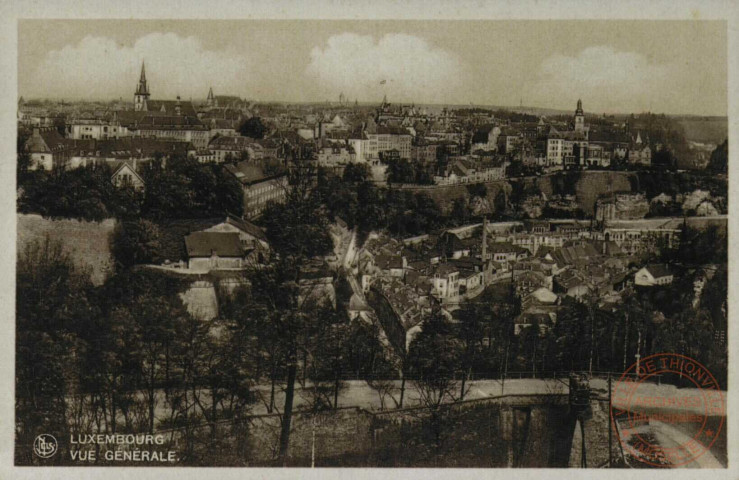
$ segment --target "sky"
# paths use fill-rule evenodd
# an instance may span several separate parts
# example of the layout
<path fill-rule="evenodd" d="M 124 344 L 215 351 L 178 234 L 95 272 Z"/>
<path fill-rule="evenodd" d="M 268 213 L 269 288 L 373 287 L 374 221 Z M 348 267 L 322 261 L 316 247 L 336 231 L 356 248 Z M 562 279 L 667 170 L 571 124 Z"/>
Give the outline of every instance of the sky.
<path fill-rule="evenodd" d="M 216 95 L 235 95 L 258 101 L 286 101 L 290 102 L 337 101 L 342 92 L 350 101 L 379 102 L 385 94 L 391 103 L 462 104 L 539 107 L 571 110 L 580 97 L 586 111 L 597 113 L 636 113 L 648 111 L 668 114 L 727 115 L 727 29 L 724 21 L 602 21 L 596 20 L 486 21 L 204 20 L 20 20 L 18 26 L 19 94 L 25 97 L 76 100 L 132 99 L 143 60 L 153 99 L 204 99 L 211 86 Z"/>

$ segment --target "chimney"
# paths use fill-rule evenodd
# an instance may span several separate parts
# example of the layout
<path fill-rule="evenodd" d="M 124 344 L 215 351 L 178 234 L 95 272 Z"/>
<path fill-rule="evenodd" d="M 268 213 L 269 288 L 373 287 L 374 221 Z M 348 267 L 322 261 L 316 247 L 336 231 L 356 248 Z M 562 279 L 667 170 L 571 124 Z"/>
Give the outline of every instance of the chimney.
<path fill-rule="evenodd" d="M 483 266 L 486 259 L 487 247 L 486 243 L 487 227 L 487 219 L 486 215 L 483 219 L 482 243 L 482 256 Z"/>

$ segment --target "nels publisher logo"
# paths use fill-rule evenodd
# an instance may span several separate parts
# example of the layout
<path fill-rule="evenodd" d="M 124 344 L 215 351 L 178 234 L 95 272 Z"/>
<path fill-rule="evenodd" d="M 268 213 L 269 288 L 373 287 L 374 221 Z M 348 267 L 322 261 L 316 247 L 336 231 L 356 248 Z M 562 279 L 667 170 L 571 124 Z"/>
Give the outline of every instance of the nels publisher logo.
<path fill-rule="evenodd" d="M 39 457 L 44 458 L 49 458 L 56 454 L 58 447 L 58 443 L 56 439 L 53 435 L 47 434 L 39 434 L 34 441 L 33 448 L 34 453 Z"/>

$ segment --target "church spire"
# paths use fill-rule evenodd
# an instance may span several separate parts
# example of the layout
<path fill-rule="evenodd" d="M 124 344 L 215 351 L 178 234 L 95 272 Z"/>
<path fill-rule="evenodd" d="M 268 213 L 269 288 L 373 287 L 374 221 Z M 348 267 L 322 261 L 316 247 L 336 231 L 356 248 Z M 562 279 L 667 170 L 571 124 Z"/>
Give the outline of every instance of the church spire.
<path fill-rule="evenodd" d="M 134 99 L 134 110 L 139 111 L 144 111 L 148 110 L 147 104 L 148 98 L 150 94 L 145 74 L 145 66 L 143 60 L 142 65 L 140 79 L 135 92 Z"/>
<path fill-rule="evenodd" d="M 145 66 L 142 60 L 142 66 L 140 78 L 136 91 L 136 95 L 149 96 L 149 92 L 145 72 Z"/>

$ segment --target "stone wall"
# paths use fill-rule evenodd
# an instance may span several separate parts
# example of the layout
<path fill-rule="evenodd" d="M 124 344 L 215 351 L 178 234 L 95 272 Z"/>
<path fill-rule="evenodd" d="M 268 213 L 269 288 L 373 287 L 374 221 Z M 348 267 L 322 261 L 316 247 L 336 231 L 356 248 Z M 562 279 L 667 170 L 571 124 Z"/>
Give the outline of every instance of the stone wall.
<path fill-rule="evenodd" d="M 587 468 L 600 468 L 609 462 L 608 441 L 608 432 L 611 427 L 610 414 L 607 401 L 600 400 L 591 402 L 590 414 L 585 417 L 584 422 L 586 461 Z M 572 468 L 580 468 L 582 458 L 582 435 L 579 420 L 575 426 L 572 441 L 572 446 L 568 466 Z M 621 464 L 623 460 L 621 449 L 619 445 L 618 435 L 613 430 L 612 435 L 612 459 L 615 465 Z"/>
<path fill-rule="evenodd" d="M 429 411 L 424 409 L 411 409 L 380 413 L 375 416 L 372 466 L 387 467 L 512 467 L 546 468 L 567 466 L 573 423 L 569 417 L 565 398 L 553 396 L 516 395 L 458 403 L 453 406 L 439 418 L 434 419 Z M 435 424 L 440 426 L 435 430 Z"/>
<path fill-rule="evenodd" d="M 462 402 L 445 409 L 440 416 L 434 417 L 429 409 L 419 408 L 371 412 L 356 408 L 342 408 L 313 415 L 299 412 L 295 413 L 292 420 L 288 460 L 288 466 L 310 466 L 312 454 L 315 447 L 315 466 L 322 467 L 565 467 L 569 458 L 574 422 L 569 416 L 566 396 L 512 395 Z M 245 466 L 277 466 L 281 423 L 279 414 L 251 416 L 237 422 L 220 422 L 214 439 L 210 425 L 199 427 L 193 435 L 197 444 L 191 457 L 196 465 L 198 458 L 210 459 L 218 465 Z M 186 449 L 184 432 L 180 430 L 166 434 L 173 439 L 172 448 L 180 452 Z M 217 452 L 212 446 L 218 444 Z"/>
<path fill-rule="evenodd" d="M 501 191 L 510 197 L 514 189 L 512 184 L 521 184 L 517 187 L 524 190 L 527 195 L 543 193 L 548 199 L 555 195 L 576 195 L 577 205 L 584 212 L 590 216 L 594 213 L 596 200 L 603 195 L 612 192 L 632 192 L 632 178 L 636 176 L 630 172 L 606 171 L 581 171 L 579 172 L 559 172 L 554 174 L 535 177 L 511 178 L 504 180 L 481 183 L 486 187 L 487 193 L 484 204 L 486 211 L 480 211 L 479 214 L 489 214 L 494 213 L 496 198 Z M 436 201 L 443 213 L 447 214 L 451 211 L 454 199 L 461 197 L 469 201 L 470 195 L 466 185 L 434 186 L 404 185 L 394 187 L 415 192 L 428 194 Z"/>
<path fill-rule="evenodd" d="M 215 288 L 211 281 L 203 280 L 198 280 L 193 282 L 187 290 L 179 295 L 188 311 L 194 317 L 206 321 L 213 319 L 218 315 L 218 300 Z"/>

